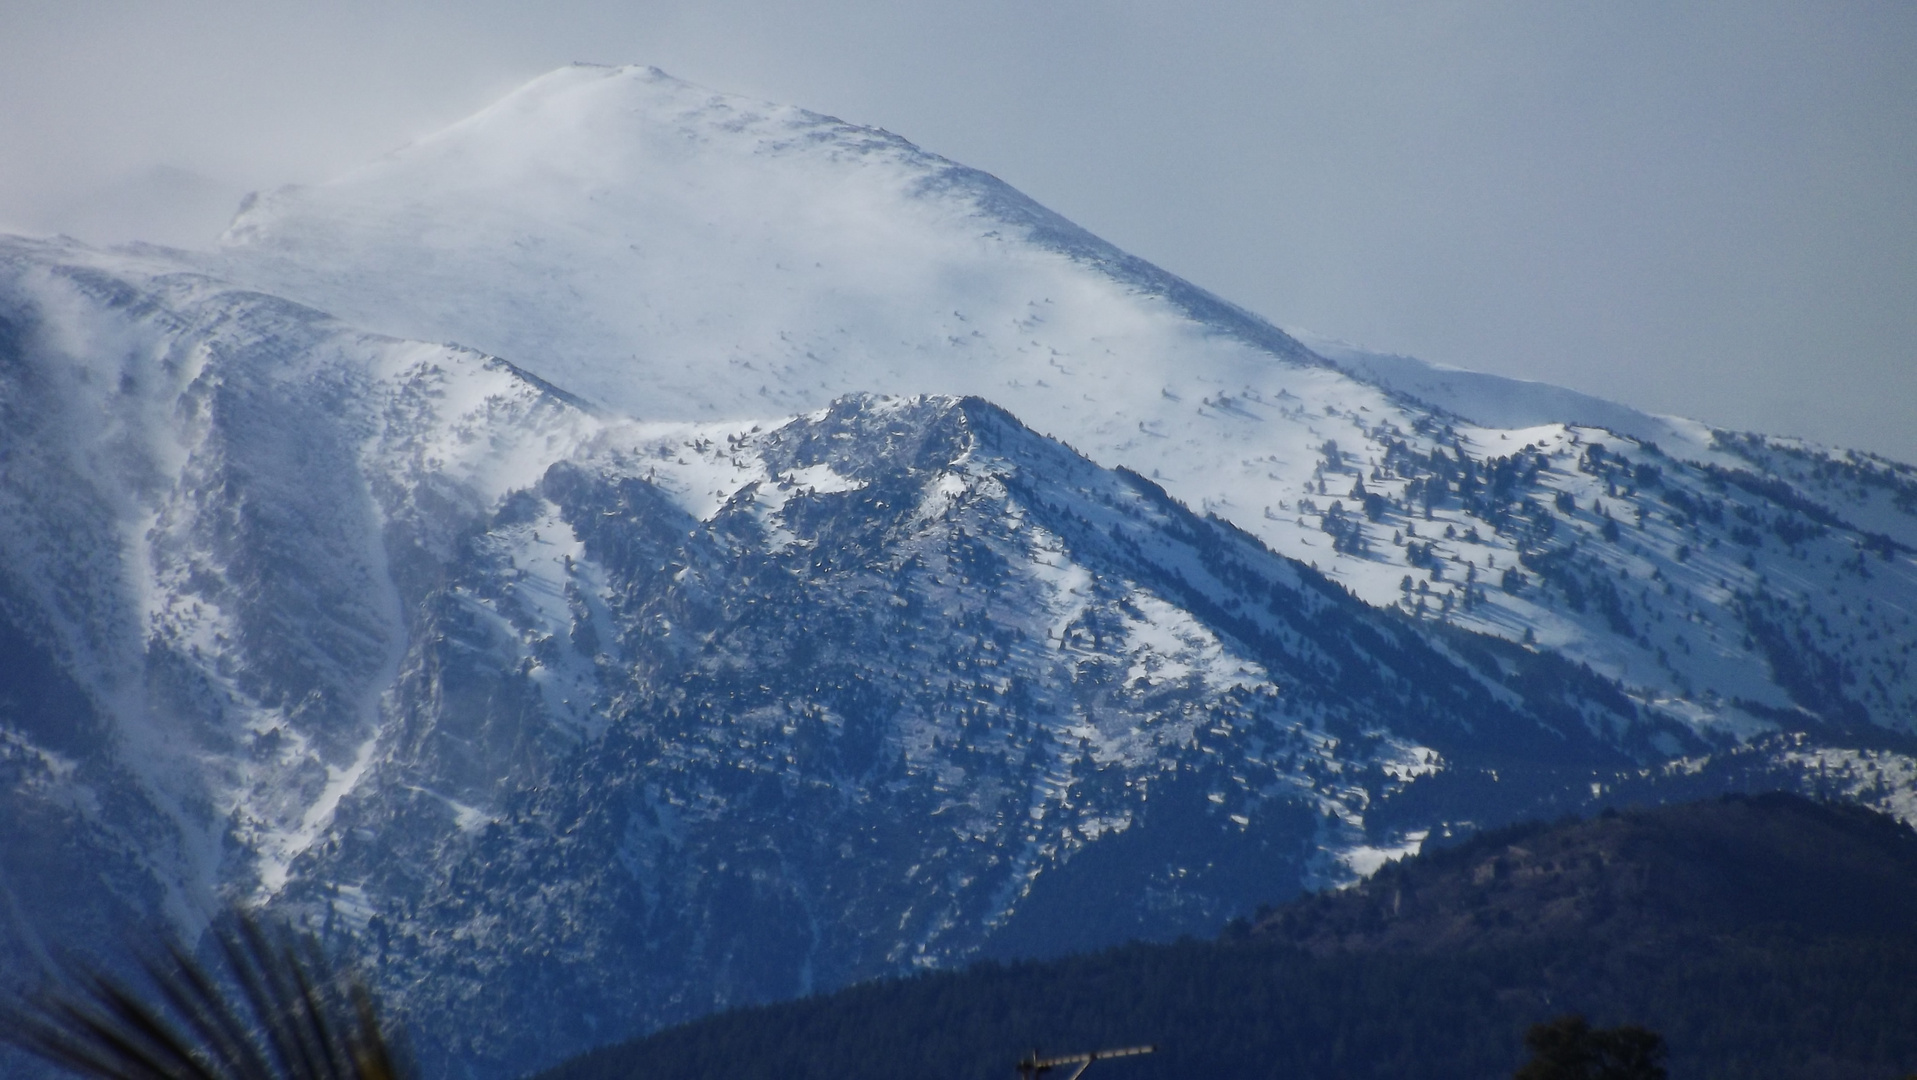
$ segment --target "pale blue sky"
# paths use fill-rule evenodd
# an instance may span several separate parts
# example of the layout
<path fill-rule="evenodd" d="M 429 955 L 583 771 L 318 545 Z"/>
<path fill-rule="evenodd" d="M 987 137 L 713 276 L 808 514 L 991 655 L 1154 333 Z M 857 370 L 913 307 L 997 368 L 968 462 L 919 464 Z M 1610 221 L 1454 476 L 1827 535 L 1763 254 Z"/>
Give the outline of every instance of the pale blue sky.
<path fill-rule="evenodd" d="M 137 233 L 177 241 L 213 230 L 246 188 L 320 179 L 460 117 L 527 78 L 570 60 L 650 63 L 710 87 L 790 102 L 896 131 L 935 151 L 995 173 L 1096 232 L 1280 323 L 1462 366 L 1558 382 L 1648 408 L 1917 458 L 1917 3 L 1319 3 L 1038 0 L 924 4 L 870 0 L 646 2 L 266 2 L 262 0 L 0 0 L 0 222 L 112 240 Z"/>

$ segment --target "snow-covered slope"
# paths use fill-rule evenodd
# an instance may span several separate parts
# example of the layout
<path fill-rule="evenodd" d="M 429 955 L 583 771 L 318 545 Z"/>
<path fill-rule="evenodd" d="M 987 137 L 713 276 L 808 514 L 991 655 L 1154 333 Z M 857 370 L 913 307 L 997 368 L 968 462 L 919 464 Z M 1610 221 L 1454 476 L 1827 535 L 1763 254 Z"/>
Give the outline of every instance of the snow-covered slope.
<path fill-rule="evenodd" d="M 1748 464 L 1707 428 L 1537 384 L 1445 369 L 1323 341 L 1330 363 L 1264 322 L 1107 246 L 991 178 L 920 150 L 898 137 L 807 112 L 711 93 L 650 69 L 576 66 L 544 76 L 475 117 L 327 186 L 274 192 L 240 213 L 215 263 L 225 271 L 386 331 L 483 347 L 624 416 L 681 419 L 753 417 L 816 408 L 847 392 L 977 394 L 1102 463 L 1144 473 L 1190 506 L 1225 517 L 1283 554 L 1317 565 L 1374 606 L 1399 603 L 1405 576 L 1428 577 L 1422 545 L 1408 547 L 1402 521 L 1359 546 L 1330 544 L 1322 515 L 1361 479 L 1402 509 L 1412 480 L 1384 463 L 1437 451 L 1483 464 L 1532 444 L 1570 462 L 1606 438 L 1665 460 L 1736 471 Z M 1712 659 L 1669 671 L 1667 644 L 1586 609 L 1491 590 L 1458 617 L 1476 630 L 1560 646 L 1628 684 L 1643 701 L 1681 699 L 1700 722 L 1753 723 L 1724 702 L 1780 703 L 1763 654 L 1735 627 L 1712 637 Z M 1848 480 L 1793 473 L 1789 495 L 1819 506 L 1849 539 L 1832 566 L 1877 532 L 1917 545 L 1917 515 L 1893 497 L 1912 478 L 1893 464 L 1845 457 L 1831 467 L 1890 478 L 1867 509 Z M 1529 541 L 1438 497 L 1426 532 L 1457 574 L 1502 578 Z M 1666 581 L 1685 542 L 1646 509 L 1650 544 L 1605 571 Z M 1713 611 L 1763 573 L 1736 566 L 1676 574 L 1689 607 Z M 1532 496 L 1589 501 L 1600 491 L 1570 469 L 1560 482 L 1549 469 Z M 1909 728 L 1917 717 L 1891 708 L 1884 722 Z M 1477 541 L 1447 544 L 1445 529 Z"/>
<path fill-rule="evenodd" d="M 192 927 L 217 891 L 247 880 L 270 892 L 283 880 L 286 862 L 314 841 L 339 797 L 354 786 L 383 723 L 381 700 L 409 637 L 392 540 L 441 546 L 459 514 L 490 505 L 555 445 L 572 445 L 594 425 L 499 362 L 468 351 L 375 338 L 283 300 L 246 292 L 140 257 L 100 255 L 73 244 L 8 240 L 0 250 L 0 346 L 6 361 L 0 445 L 0 614 L 34 642 L 39 658 L 8 689 L 71 683 L 98 719 L 81 767 L 48 766 L 60 800 L 73 806 L 105 798 L 85 779 L 93 766 L 135 775 L 165 837 L 133 845 L 166 893 L 172 919 Z"/>
<path fill-rule="evenodd" d="M 911 967 L 1196 931 L 1298 888 L 1346 882 L 1447 828 L 1730 787 L 1781 786 L 1862 799 L 1917 819 L 1917 473 L 1900 464 L 1655 418 L 1566 392 L 1326 346 L 1327 360 L 1257 318 L 1104 244 L 995 181 L 878 131 L 695 89 L 651 70 L 574 67 L 547 76 L 463 124 L 333 184 L 254 201 L 217 252 L 95 251 L 71 242 L 0 239 L 0 810 L 15 827 L 0 846 L 0 967 L 12 971 L 150 916 L 193 928 L 219 896 L 258 899 L 368 953 L 440 1070 L 498 1077 L 677 1016 Z"/>
<path fill-rule="evenodd" d="M 1108 246 L 990 177 L 929 154 L 895 136 L 794 109 L 713 94 L 652 70 L 576 67 L 551 73 L 471 119 L 332 184 L 267 194 L 239 215 L 215 264 L 222 271 L 379 330 L 425 340 L 452 340 L 498 354 L 599 405 L 638 418 L 693 420 L 799 413 L 849 393 L 974 395 L 1005 404 L 1029 424 L 1101 460 L 1156 477 L 1187 503 L 1227 513 L 1242 526 L 1267 536 L 1261 510 L 1287 500 L 1324 439 L 1291 414 L 1331 404 L 1386 413 L 1386 395 L 1345 377 L 1272 326 Z"/>

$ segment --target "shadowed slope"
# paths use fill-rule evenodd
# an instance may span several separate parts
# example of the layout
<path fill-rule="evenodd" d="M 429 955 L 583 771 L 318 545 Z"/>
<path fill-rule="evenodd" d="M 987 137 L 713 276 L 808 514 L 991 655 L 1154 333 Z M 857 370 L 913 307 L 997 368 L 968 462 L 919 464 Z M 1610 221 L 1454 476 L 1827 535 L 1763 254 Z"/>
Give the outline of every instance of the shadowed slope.
<path fill-rule="evenodd" d="M 1510 1076 L 1526 1056 L 1520 1038 L 1529 1024 L 1577 1012 L 1594 1026 L 1643 1025 L 1669 1040 L 1671 1076 L 1893 1080 L 1917 1066 L 1917 922 L 1908 917 L 1917 881 L 1917 832 L 1872 812 L 1774 795 L 1725 799 L 1502 831 L 1386 869 L 1365 886 L 1303 899 L 1217 941 L 1130 946 L 1043 963 L 978 965 L 963 972 L 865 984 L 829 996 L 722 1015 L 581 1057 L 543 1075 L 544 1080 L 682 1080 L 717 1075 L 743 1080 L 876 1080 L 909 1073 L 978 1080 L 1002 1076 L 1023 1049 L 1152 1041 L 1159 1052 L 1126 1066 L 1125 1080 L 1202 1076 L 1454 1078 Z M 1570 904 L 1545 885 L 1551 862 L 1581 890 Z M 1397 923 L 1379 909 L 1397 890 L 1406 894 Z M 1485 911 L 1491 928 L 1459 932 L 1456 923 L 1475 926 Z"/>

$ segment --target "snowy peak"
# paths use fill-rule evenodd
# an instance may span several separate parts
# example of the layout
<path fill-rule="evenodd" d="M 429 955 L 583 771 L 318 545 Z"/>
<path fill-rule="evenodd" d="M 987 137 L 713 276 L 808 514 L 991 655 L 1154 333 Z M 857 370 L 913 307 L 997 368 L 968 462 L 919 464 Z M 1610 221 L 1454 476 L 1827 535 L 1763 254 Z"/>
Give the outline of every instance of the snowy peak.
<path fill-rule="evenodd" d="M 331 184 L 263 196 L 239 215 L 215 264 L 220 270 L 396 336 L 460 342 L 512 360 L 565 388 L 619 411 L 650 419 L 699 419 L 809 410 L 851 392 L 978 394 L 997 401 L 1011 388 L 1053 386 L 1073 369 L 1131 376 L 1179 371 L 1178 359 L 1210 354 L 1206 369 L 1275 357 L 1320 362 L 1273 327 L 1098 240 L 990 177 L 920 150 L 899 137 L 805 111 L 710 93 L 646 68 L 577 68 L 549 74 L 467 121 Z"/>
<path fill-rule="evenodd" d="M 1454 805 L 1500 815 L 1600 783 L 1636 783 L 1663 743 L 1701 753 L 1710 745 L 1561 660 L 1466 634 L 1439 645 L 1416 622 L 1371 608 L 1221 522 L 1192 514 L 1144 478 L 1101 468 L 980 399 L 854 397 L 782 424 L 654 428 L 615 455 L 559 461 L 472 530 L 429 594 L 395 691 L 398 734 L 276 901 L 282 912 L 360 933 L 381 974 L 434 1033 L 472 1032 L 452 1053 L 525 1067 L 605 1037 L 590 1017 L 618 1015 L 649 1024 L 902 969 L 1200 930 L 1278 890 L 1346 881 L 1417 845 Z M 523 1014 L 530 986 L 565 986 L 567 1014 L 533 1027 L 445 1019 Z M 589 718 L 572 753 L 546 734 L 580 706 Z M 1102 928 L 1077 919 L 1089 903 L 1106 912 Z"/>
<path fill-rule="evenodd" d="M 795 162 L 843 166 L 841 180 L 857 172 L 857 165 L 901 165 L 922 175 L 937 164 L 901 139 L 798 109 L 711 93 L 649 68 L 610 68 L 576 65 L 542 76 L 470 118 L 318 188 L 287 188 L 255 200 L 237 217 L 224 239 L 234 247 L 298 244 L 300 223 L 325 210 L 392 209 L 389 199 L 409 205 L 419 216 L 385 224 L 412 225 L 416 242 L 433 242 L 433 228 L 451 226 L 482 202 L 504 217 L 551 230 L 598 202 L 611 211 L 694 209 L 702 200 L 717 205 L 768 200 L 782 213 L 802 210 L 790 179 Z M 713 190 L 714 181 L 732 178 L 731 190 Z M 809 197 L 831 194 L 817 189 L 802 192 Z"/>

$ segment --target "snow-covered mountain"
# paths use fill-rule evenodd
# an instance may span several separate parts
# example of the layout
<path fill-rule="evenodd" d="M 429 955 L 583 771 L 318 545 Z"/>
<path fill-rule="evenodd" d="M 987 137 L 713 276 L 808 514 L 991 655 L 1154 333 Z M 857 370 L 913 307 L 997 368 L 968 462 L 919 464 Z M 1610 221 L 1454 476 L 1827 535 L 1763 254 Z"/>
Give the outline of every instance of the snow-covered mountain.
<path fill-rule="evenodd" d="M 1385 468 L 1395 454 L 1508 459 L 1527 444 L 1572 463 L 1592 441 L 1714 468 L 1767 474 L 1771 451 L 1678 418 L 1653 417 L 1583 395 L 1320 343 L 1329 361 L 1261 320 L 1105 245 L 988 176 L 933 156 L 894 136 L 798 110 L 713 94 L 652 70 L 576 67 L 549 74 L 467 121 L 328 186 L 275 192 L 242 211 L 214 263 L 221 271 L 390 333 L 488 349 L 620 415 L 679 420 L 762 416 L 819 408 L 847 392 L 983 396 L 1100 462 L 1148 475 L 1189 506 L 1225 517 L 1285 555 L 1315 564 L 1375 606 L 1400 601 L 1406 553 L 1333 551 L 1320 515 L 1363 479 L 1372 494 L 1403 503 L 1413 478 Z M 1676 680 L 1641 632 L 1616 633 L 1606 617 L 1532 600 L 1491 596 L 1460 620 L 1478 630 L 1565 647 L 1649 700 L 1683 698 L 1702 721 L 1752 726 L 1748 709 L 1698 703 L 1707 692 L 1774 708 L 1787 706 L 1740 630 L 1706 638 L 1724 661 Z M 1824 484 L 1805 471 L 1791 489 L 1858 530 L 1917 545 L 1910 471 L 1879 459 L 1831 458 L 1844 477 Z M 1718 607 L 1757 578 L 1734 564 L 1702 573 L 1675 565 L 1682 529 L 1662 528 L 1654 498 L 1636 552 L 1606 569 L 1676 579 L 1694 607 Z M 1458 574 L 1511 567 L 1522 542 L 1437 499 L 1426 535 Z M 1561 464 L 1531 495 L 1593 504 L 1619 485 Z M 1850 558 L 1860 533 L 1815 558 Z M 1467 546 L 1445 543 L 1445 528 L 1481 537 Z M 1594 512 L 1579 532 L 1604 529 Z"/>
<path fill-rule="evenodd" d="M 1711 429 L 1560 391 L 1297 338 L 1101 242 L 1002 185 L 881 131 L 696 89 L 652 70 L 569 67 L 468 120 L 335 183 L 251 200 L 216 251 L 94 250 L 66 240 L 0 239 L 0 801 L 11 827 L 0 849 L 0 963 L 10 972 L 153 915 L 191 931 L 221 895 L 262 901 L 370 955 L 437 1069 L 497 1077 L 676 1017 L 903 969 L 1197 931 L 1302 888 L 1347 882 L 1435 834 L 1516 817 L 1749 785 L 1818 790 L 1917 816 L 1917 473 L 1900 463 Z"/>

